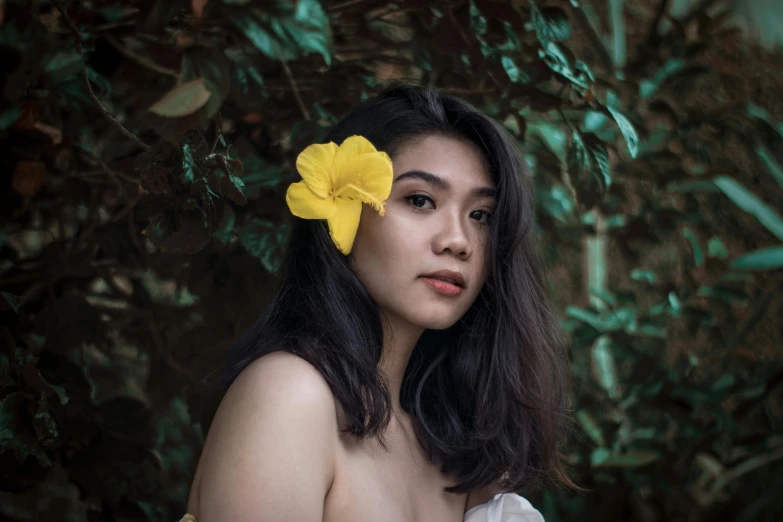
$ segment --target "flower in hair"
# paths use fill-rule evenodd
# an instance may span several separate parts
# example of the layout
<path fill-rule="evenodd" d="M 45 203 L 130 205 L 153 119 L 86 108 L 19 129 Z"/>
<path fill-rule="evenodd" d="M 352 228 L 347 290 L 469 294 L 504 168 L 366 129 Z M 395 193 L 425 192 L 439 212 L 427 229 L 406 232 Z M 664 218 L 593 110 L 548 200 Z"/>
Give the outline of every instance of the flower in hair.
<path fill-rule="evenodd" d="M 290 184 L 286 194 L 286 201 L 293 215 L 305 219 L 327 219 L 331 238 L 339 250 L 345 255 L 350 254 L 357 231 L 363 203 L 370 204 L 382 217 L 385 212 L 384 204 L 391 191 L 393 172 L 391 159 L 385 152 L 376 150 L 370 141 L 358 134 L 345 139 L 339 147 L 334 142 L 308 145 L 297 157 L 296 166 L 303 180 Z"/>

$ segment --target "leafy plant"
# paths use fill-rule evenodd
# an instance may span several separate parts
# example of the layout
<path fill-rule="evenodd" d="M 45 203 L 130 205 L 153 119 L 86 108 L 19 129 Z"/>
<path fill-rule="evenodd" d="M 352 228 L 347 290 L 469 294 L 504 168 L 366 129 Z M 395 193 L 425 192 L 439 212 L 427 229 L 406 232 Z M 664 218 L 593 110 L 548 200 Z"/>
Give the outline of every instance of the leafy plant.
<path fill-rule="evenodd" d="M 214 373 L 226 345 L 263 310 L 287 240 L 285 190 L 295 180 L 294 157 L 305 145 L 323 140 L 329 125 L 391 78 L 409 78 L 460 93 L 504 125 L 522 144 L 534 172 L 541 233 L 564 326 L 570 337 L 578 389 L 573 416 L 577 427 L 569 448 L 576 481 L 593 490 L 583 497 L 554 491 L 524 492 L 548 519 L 775 520 L 782 514 L 774 493 L 781 485 L 781 342 L 779 293 L 783 284 L 783 156 L 783 111 L 775 89 L 781 58 L 743 43 L 729 24 L 732 13 L 708 1 L 675 18 L 667 2 L 607 3 L 605 12 L 584 2 L 418 1 L 274 2 L 146 0 L 139 2 L 5 2 L 0 30 L 0 137 L 5 188 L 0 195 L 0 466 L 0 517 L 11 520 L 68 519 L 176 520 L 183 513 L 197 457 L 218 402 Z"/>

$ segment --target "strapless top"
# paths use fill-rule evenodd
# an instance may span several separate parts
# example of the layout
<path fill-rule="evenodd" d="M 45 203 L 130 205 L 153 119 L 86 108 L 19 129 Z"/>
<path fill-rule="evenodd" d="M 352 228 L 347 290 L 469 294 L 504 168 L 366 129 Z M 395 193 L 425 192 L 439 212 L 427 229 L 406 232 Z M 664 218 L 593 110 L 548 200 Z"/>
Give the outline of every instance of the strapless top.
<path fill-rule="evenodd" d="M 544 522 L 544 518 L 538 510 L 534 508 L 530 502 L 522 496 L 514 493 L 497 493 L 490 501 L 473 507 L 464 513 L 463 522 Z M 198 522 L 194 515 L 187 513 L 177 522 Z"/>

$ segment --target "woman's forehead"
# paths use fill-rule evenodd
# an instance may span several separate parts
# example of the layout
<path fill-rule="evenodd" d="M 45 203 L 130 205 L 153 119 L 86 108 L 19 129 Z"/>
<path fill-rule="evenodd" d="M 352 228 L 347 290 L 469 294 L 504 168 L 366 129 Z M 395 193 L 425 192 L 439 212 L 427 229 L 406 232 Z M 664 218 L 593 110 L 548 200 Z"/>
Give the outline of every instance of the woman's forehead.
<path fill-rule="evenodd" d="M 399 152 L 392 158 L 393 162 L 395 181 L 402 176 L 401 181 L 406 178 L 423 178 L 420 176 L 405 176 L 411 171 L 430 173 L 452 185 L 471 184 L 493 185 L 484 156 L 479 148 L 469 141 L 440 136 L 427 136 L 400 148 Z"/>

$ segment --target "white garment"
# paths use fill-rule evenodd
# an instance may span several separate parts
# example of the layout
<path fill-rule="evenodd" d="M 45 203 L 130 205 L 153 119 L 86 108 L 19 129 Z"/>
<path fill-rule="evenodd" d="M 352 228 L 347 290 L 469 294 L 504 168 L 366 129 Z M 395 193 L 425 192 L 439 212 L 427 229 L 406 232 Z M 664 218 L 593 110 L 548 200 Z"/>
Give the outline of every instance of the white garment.
<path fill-rule="evenodd" d="M 473 507 L 466 512 L 462 522 L 544 522 L 544 518 L 538 510 L 534 508 L 530 502 L 522 496 L 515 493 L 497 493 L 490 501 Z"/>
<path fill-rule="evenodd" d="M 490 501 L 473 507 L 464 514 L 463 522 L 544 522 L 544 518 L 539 511 L 535 509 L 527 499 L 515 493 L 497 493 Z M 189 512 L 178 522 L 197 522 L 196 517 Z"/>

